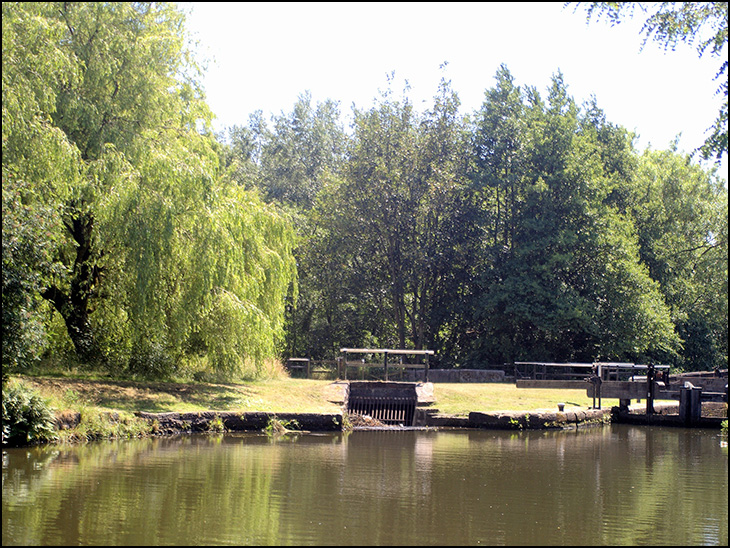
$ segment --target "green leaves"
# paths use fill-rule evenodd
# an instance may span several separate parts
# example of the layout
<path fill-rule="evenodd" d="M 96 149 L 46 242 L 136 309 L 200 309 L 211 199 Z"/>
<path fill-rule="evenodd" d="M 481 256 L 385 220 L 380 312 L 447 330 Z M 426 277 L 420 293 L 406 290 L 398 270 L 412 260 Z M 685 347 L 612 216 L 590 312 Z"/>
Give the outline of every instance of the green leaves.
<path fill-rule="evenodd" d="M 52 440 L 55 435 L 55 418 L 52 411 L 40 395 L 20 382 L 13 383 L 7 386 L 3 381 L 2 396 L 2 446 L 25 446 L 30 444 Z"/>
<path fill-rule="evenodd" d="M 32 357 L 32 343 L 42 350 L 45 338 L 38 295 L 43 295 L 62 318 L 80 361 L 109 369 L 112 373 L 164 377 L 181 373 L 242 374 L 247 363 L 254 369 L 275 353 L 282 334 L 284 303 L 296 276 L 292 255 L 293 233 L 289 221 L 250 192 L 221 178 L 219 146 L 207 131 L 210 115 L 197 80 L 199 71 L 185 47 L 184 16 L 170 3 L 7 3 L 3 5 L 3 215 L 3 331 L 12 335 L 4 345 L 4 364 Z"/>
<path fill-rule="evenodd" d="M 283 351 L 327 359 L 341 346 L 393 346 L 438 349 L 444 364 L 483 364 L 516 360 L 664 359 L 688 367 L 722 363 L 727 355 L 727 192 L 711 175 L 672 151 L 636 155 L 629 131 L 609 123 L 594 100 L 580 107 L 569 94 L 561 73 L 555 75 L 544 97 L 535 88 L 518 86 L 503 65 L 473 122 L 459 114 L 459 98 L 444 80 L 425 113 L 387 92 L 369 109 L 354 111 L 352 134 L 343 130 L 336 101 L 312 105 L 310 94 L 302 94 L 290 113 L 274 117 L 270 128 L 259 113 L 232 131 L 230 147 L 209 134 L 210 114 L 198 82 L 199 69 L 185 45 L 184 17 L 172 3 L 3 3 L 3 365 L 27 369 L 46 347 L 52 354 L 72 345 L 81 361 L 94 362 L 117 374 L 165 377 L 178 375 L 220 379 L 256 375 L 265 360 Z M 62 322 L 67 338 L 47 338 Z"/>
<path fill-rule="evenodd" d="M 678 362 L 685 367 L 692 367 L 696 362 L 708 367 L 722 366 L 727 358 L 727 188 L 710 174 L 689 162 L 688 158 L 666 151 L 644 153 L 636 181 L 636 193 L 632 211 L 638 231 L 641 255 L 653 278 L 659 282 L 664 297 L 671 308 L 673 320 L 684 341 L 684 350 Z"/>
<path fill-rule="evenodd" d="M 644 46 L 650 39 L 659 43 L 666 49 L 675 49 L 680 42 L 695 46 L 700 57 L 709 52 L 712 56 L 719 58 L 719 68 L 715 77 L 720 81 L 716 94 L 725 96 L 717 117 L 709 130 L 709 135 L 699 150 L 705 159 L 713 158 L 719 163 L 723 156 L 727 157 L 728 146 L 727 131 L 728 108 L 727 104 L 728 86 L 727 76 L 728 6 L 727 2 L 667 2 L 657 3 L 649 9 L 639 3 L 627 2 L 592 2 L 585 5 L 588 22 L 594 15 L 598 18 L 605 14 L 613 25 L 621 22 L 624 15 L 633 17 L 637 6 L 647 15 L 640 32 L 644 37 Z"/>
<path fill-rule="evenodd" d="M 485 266 L 481 275 L 475 328 L 487 339 L 479 359 L 494 362 L 531 359 L 573 360 L 618 359 L 676 348 L 678 341 L 657 285 L 640 262 L 632 220 L 617 208 L 616 192 L 628 186 L 633 172 L 625 156 L 631 145 L 626 133 L 609 125 L 594 103 L 582 113 L 568 96 L 561 75 L 555 76 L 545 102 L 534 89 L 522 94 L 503 66 L 498 73 L 496 89 L 487 93 L 476 135 L 478 156 L 475 180 L 489 184 L 478 189 L 495 201 L 485 201 Z M 511 136 L 512 128 L 522 128 L 516 138 Z"/>
<path fill-rule="evenodd" d="M 291 354 L 328 358 L 342 346 L 425 346 L 438 349 L 443 364 L 480 365 L 518 360 L 650 360 L 701 365 L 687 354 L 689 338 L 705 337 L 690 346 L 721 356 L 726 345 L 719 329 L 727 312 L 709 312 L 719 324 L 681 323 L 673 301 L 683 283 L 695 287 L 699 270 L 684 270 L 680 277 L 661 273 L 649 251 L 669 237 L 676 247 L 685 237 L 679 225 L 657 224 L 642 190 L 643 161 L 632 148 L 632 134 L 608 121 L 594 99 L 579 107 L 569 95 L 561 74 L 556 74 L 544 97 L 536 89 L 518 87 L 506 67 L 501 67 L 472 125 L 458 117 L 458 98 L 443 81 L 431 109 L 419 114 L 406 98 L 398 101 L 388 92 L 370 109 L 354 111 L 353 134 L 339 171 L 322 177 L 313 203 L 300 201 L 298 227 L 303 237 L 297 251 L 301 280 L 299 306 L 291 309 L 288 337 Z M 299 103 L 286 123 L 280 118 L 279 135 L 250 157 L 263 158 L 261 171 L 253 175 L 271 199 L 276 185 L 307 185 L 288 159 L 304 153 L 315 129 L 292 121 L 305 119 L 306 103 Z M 683 218 L 705 225 L 718 215 L 692 197 L 699 193 L 676 189 L 674 207 L 688 209 Z M 670 181 L 689 181 L 692 176 L 678 168 L 686 161 L 666 152 L 678 164 Z M 706 232 L 723 241 L 721 215 Z M 709 192 L 706 205 L 727 203 L 717 192 Z M 717 301 L 726 303 L 726 290 L 719 290 Z M 283 136 L 295 134 L 298 127 L 297 144 Z M 257 150 L 249 143 L 242 150 Z"/>

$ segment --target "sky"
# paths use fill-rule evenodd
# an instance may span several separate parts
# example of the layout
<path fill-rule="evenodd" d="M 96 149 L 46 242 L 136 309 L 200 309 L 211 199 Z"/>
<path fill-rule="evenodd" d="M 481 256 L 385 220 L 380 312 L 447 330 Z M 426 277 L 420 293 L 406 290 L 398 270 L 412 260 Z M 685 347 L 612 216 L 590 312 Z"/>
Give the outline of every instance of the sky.
<path fill-rule="evenodd" d="M 388 86 L 388 75 L 394 74 L 393 93 L 400 98 L 408 81 L 408 96 L 418 110 L 430 108 L 442 77 L 449 81 L 460 98 L 462 115 L 479 109 L 500 65 L 505 64 L 519 86 L 533 86 L 545 97 L 553 75 L 561 71 L 569 94 L 580 104 L 594 96 L 610 122 L 637 133 L 636 149 L 667 149 L 679 135 L 678 151 L 690 153 L 702 144 L 719 111 L 718 81 L 714 79 L 721 62 L 707 53 L 701 59 L 693 45 L 680 44 L 673 52 L 652 41 L 644 45 L 640 29 L 644 19 L 639 15 L 613 27 L 604 19 L 587 22 L 584 8 L 557 2 L 446 2 L 371 3 L 181 2 L 180 6 L 188 13 L 188 29 L 197 42 L 196 51 L 207 67 L 203 81 L 208 103 L 217 118 L 213 126 L 220 131 L 235 125 L 247 125 L 250 114 L 260 109 L 266 118 L 291 112 L 300 94 L 311 92 L 313 106 L 328 99 L 339 101 L 344 123 L 349 123 L 353 105 L 362 110 L 371 107 Z M 721 170 L 727 180 L 727 160 Z"/>

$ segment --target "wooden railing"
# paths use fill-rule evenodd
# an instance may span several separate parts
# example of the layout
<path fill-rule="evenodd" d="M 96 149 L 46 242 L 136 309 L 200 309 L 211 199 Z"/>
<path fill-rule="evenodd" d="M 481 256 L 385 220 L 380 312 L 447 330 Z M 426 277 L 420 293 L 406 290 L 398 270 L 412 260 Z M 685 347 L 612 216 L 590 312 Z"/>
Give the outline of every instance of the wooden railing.
<path fill-rule="evenodd" d="M 388 381 L 389 368 L 414 369 L 423 369 L 424 373 L 424 381 L 428 381 L 429 356 L 433 355 L 435 351 L 429 350 L 382 349 L 358 348 L 340 348 L 342 355 L 339 360 L 338 375 L 341 378 L 347 379 L 347 367 L 364 368 L 384 368 L 384 379 Z M 354 355 L 375 355 L 382 354 L 382 361 L 374 362 L 370 362 L 363 358 L 359 360 L 348 359 L 348 355 Z M 424 363 L 403 363 L 403 356 L 408 356 L 410 355 L 423 357 Z M 399 356 L 398 362 L 389 362 L 389 356 Z"/>

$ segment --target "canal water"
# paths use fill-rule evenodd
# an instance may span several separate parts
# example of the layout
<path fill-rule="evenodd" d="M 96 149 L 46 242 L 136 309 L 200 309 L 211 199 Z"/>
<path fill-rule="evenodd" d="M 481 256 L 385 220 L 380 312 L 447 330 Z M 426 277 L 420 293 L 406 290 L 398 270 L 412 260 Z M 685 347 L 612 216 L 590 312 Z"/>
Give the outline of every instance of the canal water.
<path fill-rule="evenodd" d="M 728 545 L 728 450 L 717 431 L 618 425 L 574 431 L 375 431 L 271 437 L 261 434 L 202 435 L 3 450 L 2 481 L 2 545 L 652 545 Z"/>

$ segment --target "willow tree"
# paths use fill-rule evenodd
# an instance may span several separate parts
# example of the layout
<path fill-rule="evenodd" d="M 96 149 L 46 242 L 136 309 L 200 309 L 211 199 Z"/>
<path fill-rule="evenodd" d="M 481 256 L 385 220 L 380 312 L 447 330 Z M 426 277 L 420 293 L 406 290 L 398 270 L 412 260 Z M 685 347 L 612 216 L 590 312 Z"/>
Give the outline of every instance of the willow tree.
<path fill-rule="evenodd" d="M 34 6 L 24 6 L 14 3 L 2 3 L 2 206 L 3 284 L 2 295 L 3 371 L 26 367 L 38 358 L 46 343 L 45 323 L 40 314 L 42 306 L 40 292 L 56 269 L 54 260 L 55 238 L 49 236 L 62 231 L 58 205 L 69 196 L 69 189 L 80 179 L 78 151 L 68 140 L 63 132 L 52 124 L 50 114 L 55 111 L 56 90 L 75 83 L 79 77 L 77 67 L 57 46 L 65 31 L 61 23 L 42 16 Z"/>
<path fill-rule="evenodd" d="M 240 371 L 245 359 L 259 360 L 274 353 L 275 340 L 280 336 L 283 299 L 293 279 L 292 234 L 287 221 L 221 173 L 218 147 L 208 128 L 211 116 L 198 83 L 199 71 L 187 47 L 183 15 L 174 5 L 162 3 L 3 3 L 3 193 L 9 180 L 22 192 L 21 200 L 31 208 L 49 208 L 55 215 L 42 243 L 53 248 L 48 267 L 34 286 L 60 316 L 79 361 L 119 371 L 127 367 L 135 373 L 165 375 L 181 370 L 196 355 L 198 366 L 226 372 Z M 20 270 L 34 270 L 32 263 Z"/>

